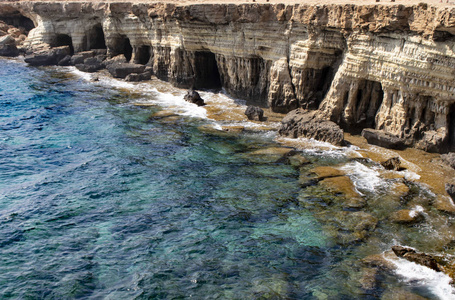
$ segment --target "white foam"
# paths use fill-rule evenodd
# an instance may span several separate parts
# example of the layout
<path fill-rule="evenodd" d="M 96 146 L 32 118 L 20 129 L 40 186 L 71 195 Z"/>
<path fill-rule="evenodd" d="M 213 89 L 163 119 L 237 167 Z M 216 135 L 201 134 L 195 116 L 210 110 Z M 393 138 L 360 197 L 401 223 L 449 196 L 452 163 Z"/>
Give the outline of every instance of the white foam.
<path fill-rule="evenodd" d="M 378 188 L 382 188 L 387 186 L 386 181 L 380 177 L 380 173 L 373 167 L 369 167 L 362 164 L 358 162 L 352 162 L 347 164 L 340 168 L 342 170 L 346 172 L 353 182 L 357 190 L 372 192 L 376 191 Z"/>
<path fill-rule="evenodd" d="M 444 273 L 435 271 L 424 266 L 416 264 L 405 259 L 400 258 L 396 260 L 388 260 L 397 266 L 395 273 L 408 283 L 419 286 L 424 287 L 441 300 L 451 300 L 455 299 L 455 289 L 451 285 L 452 279 Z"/>
<path fill-rule="evenodd" d="M 409 213 L 410 217 L 413 218 L 424 212 L 424 208 L 422 206 L 418 205 L 412 209 Z"/>

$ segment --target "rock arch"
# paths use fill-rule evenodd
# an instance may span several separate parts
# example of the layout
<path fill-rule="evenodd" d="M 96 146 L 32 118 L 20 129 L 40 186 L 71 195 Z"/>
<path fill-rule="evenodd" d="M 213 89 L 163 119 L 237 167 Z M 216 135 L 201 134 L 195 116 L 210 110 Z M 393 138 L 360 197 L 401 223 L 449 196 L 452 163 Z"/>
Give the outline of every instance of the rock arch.
<path fill-rule="evenodd" d="M 71 36 L 70 36 L 66 34 L 57 34 L 54 38 L 50 45 L 51 47 L 68 46 L 70 47 L 70 50 L 71 54 L 74 54 L 74 49 L 72 40 Z"/>
<path fill-rule="evenodd" d="M 130 61 L 132 57 L 133 51 L 129 38 L 125 35 L 118 35 L 113 37 L 112 36 L 110 44 L 108 45 L 109 55 L 112 57 L 122 54 L 124 55 L 128 62 L 129 61 Z"/>

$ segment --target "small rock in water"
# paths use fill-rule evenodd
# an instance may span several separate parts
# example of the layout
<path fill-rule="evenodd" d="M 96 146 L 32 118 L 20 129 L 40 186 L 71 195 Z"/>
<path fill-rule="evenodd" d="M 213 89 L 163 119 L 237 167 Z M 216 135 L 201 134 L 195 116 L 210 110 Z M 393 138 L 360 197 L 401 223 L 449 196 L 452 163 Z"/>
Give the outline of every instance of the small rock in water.
<path fill-rule="evenodd" d="M 264 116 L 264 112 L 260 107 L 249 105 L 251 106 L 248 106 L 245 112 L 245 114 L 248 118 L 249 120 L 262 121 L 264 120 L 263 114 Z"/>
<path fill-rule="evenodd" d="M 184 97 L 184 100 L 191 103 L 195 104 L 199 106 L 203 106 L 205 105 L 204 100 L 200 97 L 199 93 L 194 90 L 195 89 L 190 89 Z"/>
<path fill-rule="evenodd" d="M 385 169 L 389 170 L 393 170 L 398 171 L 402 169 L 400 166 L 401 165 L 401 161 L 399 157 L 394 157 L 380 163 Z"/>
<path fill-rule="evenodd" d="M 424 216 L 422 212 L 419 210 L 412 210 L 404 209 L 392 213 L 389 219 L 393 222 L 401 224 L 414 224 L 420 222 L 424 220 Z"/>

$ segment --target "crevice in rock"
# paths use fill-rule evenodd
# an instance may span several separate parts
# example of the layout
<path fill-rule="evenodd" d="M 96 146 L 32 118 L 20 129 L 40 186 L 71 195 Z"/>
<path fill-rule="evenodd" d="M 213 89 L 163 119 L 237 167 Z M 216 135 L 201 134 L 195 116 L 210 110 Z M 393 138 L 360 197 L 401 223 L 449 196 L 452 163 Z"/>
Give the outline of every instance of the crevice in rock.
<path fill-rule="evenodd" d="M 0 19 L 2 21 L 9 25 L 13 26 L 19 29 L 23 28 L 24 30 L 25 35 L 28 35 L 29 31 L 36 27 L 32 20 L 24 16 L 18 12 L 19 13 L 11 15 L 5 16 L 1 16 Z"/>
<path fill-rule="evenodd" d="M 96 24 L 88 33 L 86 37 L 86 44 L 84 47 L 85 50 L 98 49 L 106 49 L 105 38 L 104 32 L 102 27 L 101 24 Z"/>
<path fill-rule="evenodd" d="M 135 57 L 134 62 L 138 64 L 142 64 L 145 65 L 149 63 L 151 56 L 151 47 L 147 45 L 140 45 L 142 46 L 138 46 L 135 53 Z"/>
<path fill-rule="evenodd" d="M 51 44 L 49 45 L 52 47 L 69 46 L 71 55 L 75 54 L 74 53 L 74 49 L 72 39 L 69 35 L 65 34 L 59 34 L 55 36 Z"/>
<path fill-rule="evenodd" d="M 449 107 L 448 118 L 448 151 L 454 152 L 455 150 L 455 104 L 451 104 Z"/>
<path fill-rule="evenodd" d="M 194 58 L 194 72 L 195 70 L 194 79 L 194 88 L 199 89 L 207 88 L 208 89 L 216 89 L 221 88 L 221 78 L 217 63 L 215 54 L 209 51 L 196 51 Z"/>
<path fill-rule="evenodd" d="M 376 124 L 375 117 L 383 101 L 384 93 L 381 83 L 379 82 L 367 80 L 361 80 L 355 85 L 356 89 L 351 89 L 346 91 L 343 101 L 344 102 L 345 110 L 349 112 L 345 117 L 341 125 L 345 129 L 352 133 L 358 134 L 365 128 L 375 128 Z M 349 101 L 351 97 L 353 97 L 353 102 Z"/>
<path fill-rule="evenodd" d="M 118 35 L 114 37 L 113 36 L 109 49 L 110 56 L 113 57 L 122 54 L 124 55 L 127 61 L 130 61 L 132 56 L 133 50 L 129 38 L 124 35 Z"/>

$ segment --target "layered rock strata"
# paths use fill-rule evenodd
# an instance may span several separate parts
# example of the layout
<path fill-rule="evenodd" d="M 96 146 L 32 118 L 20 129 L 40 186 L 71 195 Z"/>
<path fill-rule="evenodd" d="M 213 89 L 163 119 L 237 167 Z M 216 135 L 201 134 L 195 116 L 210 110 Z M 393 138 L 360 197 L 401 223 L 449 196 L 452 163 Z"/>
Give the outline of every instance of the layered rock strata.
<path fill-rule="evenodd" d="M 406 141 L 410 145 L 431 151 L 445 151 L 455 147 L 455 9 L 448 7 L 434 7 L 424 4 L 410 6 L 398 5 L 344 5 L 224 4 L 182 5 L 155 3 L 52 2 L 0 2 L 0 19 L 18 23 L 32 20 L 35 27 L 30 33 L 26 42 L 30 48 L 45 44 L 55 47 L 67 45 L 74 52 L 105 48 L 109 58 L 122 54 L 132 63 L 150 66 L 153 74 L 178 86 L 189 88 L 223 88 L 232 96 L 242 98 L 263 106 L 270 106 L 274 111 L 285 112 L 301 107 L 320 110 L 324 117 L 336 122 L 346 129 L 359 132 L 364 128 L 371 128 Z"/>

